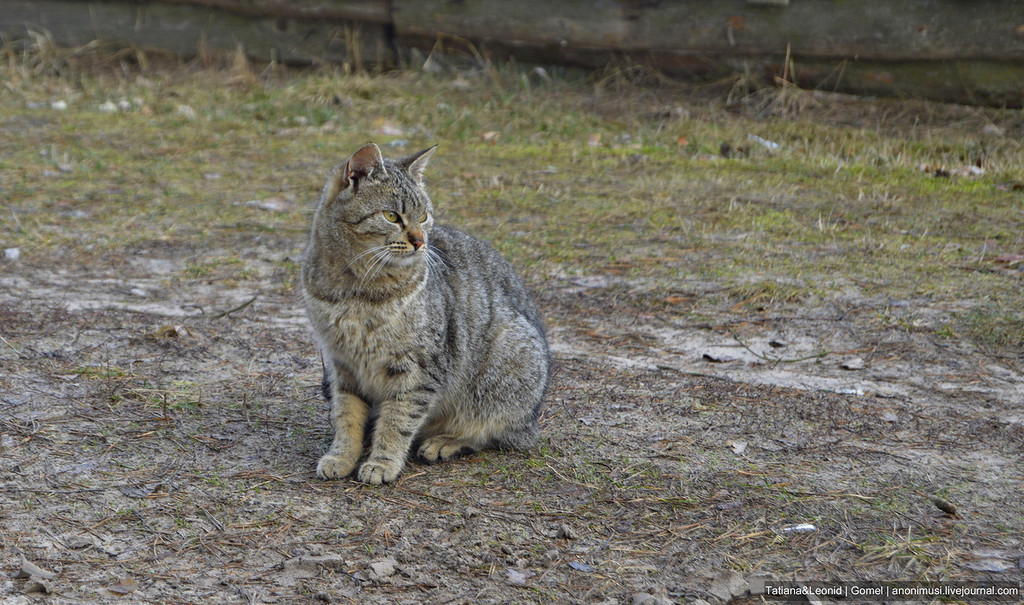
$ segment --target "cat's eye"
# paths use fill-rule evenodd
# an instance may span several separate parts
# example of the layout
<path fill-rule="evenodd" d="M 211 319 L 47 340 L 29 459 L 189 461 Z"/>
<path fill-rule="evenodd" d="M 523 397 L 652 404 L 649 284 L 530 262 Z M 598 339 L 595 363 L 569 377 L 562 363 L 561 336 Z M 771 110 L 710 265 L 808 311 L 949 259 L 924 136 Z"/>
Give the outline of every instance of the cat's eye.
<path fill-rule="evenodd" d="M 422 223 L 426 222 L 428 217 L 427 213 L 424 213 L 419 220 L 420 223 Z"/>
<path fill-rule="evenodd" d="M 384 218 L 390 222 L 395 223 L 399 223 L 400 218 L 397 212 L 391 211 L 384 211 L 383 214 Z"/>

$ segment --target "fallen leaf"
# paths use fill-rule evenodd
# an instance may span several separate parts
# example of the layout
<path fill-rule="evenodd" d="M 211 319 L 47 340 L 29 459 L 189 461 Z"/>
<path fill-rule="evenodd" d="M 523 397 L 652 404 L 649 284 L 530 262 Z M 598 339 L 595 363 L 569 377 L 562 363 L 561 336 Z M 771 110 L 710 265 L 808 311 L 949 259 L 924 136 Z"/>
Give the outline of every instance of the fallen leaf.
<path fill-rule="evenodd" d="M 1016 567 L 1012 562 L 1001 559 L 986 558 L 968 562 L 964 564 L 967 568 L 975 571 L 979 571 L 1001 573 L 1012 570 Z"/>
<path fill-rule="evenodd" d="M 482 134 L 481 137 L 483 141 L 488 142 L 493 144 L 497 142 L 500 138 L 501 134 L 499 131 L 489 131 Z"/>
<path fill-rule="evenodd" d="M 107 587 L 107 590 L 116 594 L 123 595 L 128 594 L 138 589 L 138 583 L 135 579 L 126 578 L 118 580 L 115 584 Z"/>
<path fill-rule="evenodd" d="M 725 443 L 725 445 L 731 447 L 736 455 L 740 455 L 744 453 L 747 447 L 747 443 L 744 441 L 736 441 L 730 440 Z"/>
<path fill-rule="evenodd" d="M 146 499 L 153 498 L 158 488 L 164 485 L 161 481 L 154 483 L 148 483 L 137 486 L 122 486 L 118 488 L 121 493 L 127 497 L 137 499 Z"/>
<path fill-rule="evenodd" d="M 953 516 L 957 516 L 957 508 L 952 504 L 942 499 L 937 497 L 933 497 L 932 502 L 938 509 L 945 513 Z"/>
<path fill-rule="evenodd" d="M 527 579 L 534 575 L 532 571 L 524 570 L 508 569 L 508 579 L 511 584 L 520 586 L 525 585 Z"/>
<path fill-rule="evenodd" d="M 687 147 L 689 144 L 688 138 L 684 135 L 683 136 L 679 136 L 677 139 L 677 146 L 680 147 Z"/>

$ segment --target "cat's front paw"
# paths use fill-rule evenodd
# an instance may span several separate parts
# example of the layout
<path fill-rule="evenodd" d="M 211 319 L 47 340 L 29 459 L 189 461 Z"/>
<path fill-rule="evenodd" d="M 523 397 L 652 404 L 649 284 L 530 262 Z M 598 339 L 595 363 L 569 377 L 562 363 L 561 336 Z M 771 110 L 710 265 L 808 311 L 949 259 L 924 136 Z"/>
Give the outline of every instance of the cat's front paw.
<path fill-rule="evenodd" d="M 358 474 L 358 478 L 361 482 L 373 485 L 380 485 L 383 483 L 393 482 L 402 470 L 403 463 L 384 460 L 371 460 L 364 463 L 360 468 Z"/>
<path fill-rule="evenodd" d="M 318 477 L 325 480 L 338 479 L 348 476 L 354 470 L 357 460 L 351 457 L 328 452 L 319 459 L 316 471 Z"/>

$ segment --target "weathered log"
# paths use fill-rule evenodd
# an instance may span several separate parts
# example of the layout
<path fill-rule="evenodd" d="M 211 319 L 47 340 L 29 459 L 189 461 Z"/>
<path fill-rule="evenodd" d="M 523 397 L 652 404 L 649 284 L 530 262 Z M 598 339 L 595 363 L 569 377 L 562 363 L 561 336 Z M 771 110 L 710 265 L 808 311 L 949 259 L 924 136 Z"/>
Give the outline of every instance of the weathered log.
<path fill-rule="evenodd" d="M 168 50 L 184 55 L 196 54 L 200 45 L 230 51 L 241 45 L 252 58 L 300 63 L 341 62 L 392 67 L 410 49 L 432 50 L 440 39 L 456 40 L 500 62 L 512 57 L 521 62 L 600 68 L 618 60 L 646 64 L 672 76 L 718 78 L 739 72 L 768 84 L 784 71 L 802 87 L 1020 107 L 1024 98 L 1024 2 L 1017 0 L 813 0 L 674 0 L 515 0 L 152 0 L 148 2 L 67 0 L 5 0 L 0 15 L 0 31 L 13 38 L 24 34 L 26 27 L 48 30 L 60 44 L 79 45 L 94 39 Z"/>

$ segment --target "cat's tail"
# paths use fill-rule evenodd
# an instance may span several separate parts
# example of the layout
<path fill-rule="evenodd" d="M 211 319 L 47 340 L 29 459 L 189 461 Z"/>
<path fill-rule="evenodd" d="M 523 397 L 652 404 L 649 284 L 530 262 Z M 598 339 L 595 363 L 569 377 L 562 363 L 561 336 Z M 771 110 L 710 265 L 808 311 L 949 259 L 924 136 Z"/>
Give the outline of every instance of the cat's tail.
<path fill-rule="evenodd" d="M 326 365 L 324 361 L 322 353 L 320 357 L 323 375 L 321 386 L 321 392 L 325 400 L 329 403 L 332 401 L 331 388 L 331 384 L 327 372 Z"/>

